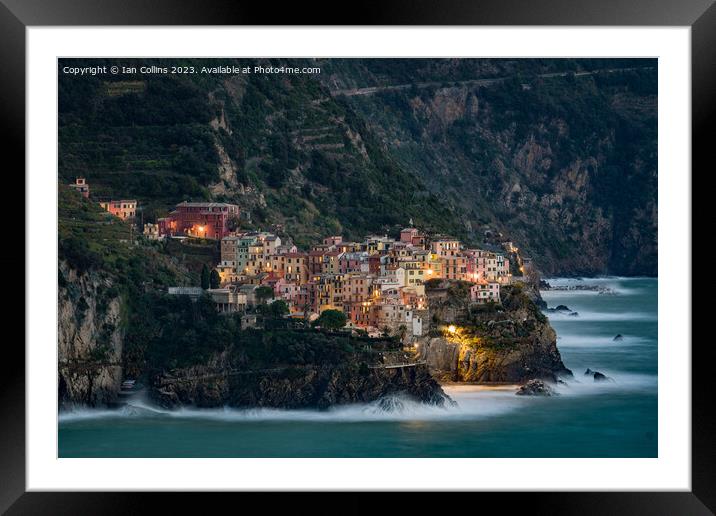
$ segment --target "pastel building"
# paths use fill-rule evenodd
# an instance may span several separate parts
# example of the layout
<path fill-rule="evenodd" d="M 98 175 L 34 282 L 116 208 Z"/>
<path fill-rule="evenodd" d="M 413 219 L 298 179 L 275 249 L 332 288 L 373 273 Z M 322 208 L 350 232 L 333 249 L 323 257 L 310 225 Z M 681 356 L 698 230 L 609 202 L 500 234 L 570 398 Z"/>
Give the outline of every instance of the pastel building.
<path fill-rule="evenodd" d="M 420 233 L 418 229 L 412 227 L 401 230 L 400 237 L 400 241 L 415 246 L 424 246 L 426 241 L 425 236 Z"/>
<path fill-rule="evenodd" d="M 470 298 L 473 303 L 482 304 L 490 302 L 500 303 L 500 283 L 492 281 L 482 281 L 477 283 L 470 288 Z"/>
<path fill-rule="evenodd" d="M 127 220 L 136 216 L 137 204 L 137 200 L 108 200 L 108 201 L 99 201 L 100 206 L 107 211 L 123 220 Z"/>
<path fill-rule="evenodd" d="M 459 240 L 455 239 L 442 239 L 431 242 L 431 250 L 436 254 L 441 257 L 456 256 L 460 251 L 460 244 Z"/>

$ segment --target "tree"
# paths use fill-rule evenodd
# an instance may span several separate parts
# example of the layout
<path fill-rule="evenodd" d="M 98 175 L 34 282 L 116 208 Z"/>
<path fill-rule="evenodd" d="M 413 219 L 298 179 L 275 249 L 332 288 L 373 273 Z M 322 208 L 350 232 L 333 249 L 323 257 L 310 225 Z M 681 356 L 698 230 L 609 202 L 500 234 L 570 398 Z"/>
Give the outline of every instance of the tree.
<path fill-rule="evenodd" d="M 408 330 L 406 326 L 407 325 L 401 324 L 398 329 L 398 335 L 400 340 L 403 341 L 405 338 L 407 334 Z"/>
<path fill-rule="evenodd" d="M 329 330 L 338 330 L 344 327 L 347 322 L 347 317 L 341 310 L 326 310 L 314 321 L 314 325 Z"/>
<path fill-rule="evenodd" d="M 216 269 L 212 269 L 210 275 L 210 285 L 212 289 L 216 289 L 220 287 L 221 280 L 218 272 Z"/>
<path fill-rule="evenodd" d="M 269 306 L 268 304 L 269 310 L 269 315 L 275 318 L 280 318 L 285 315 L 289 314 L 289 308 L 287 303 L 283 300 L 274 300 Z"/>
<path fill-rule="evenodd" d="M 201 275 L 201 288 L 205 290 L 209 288 L 210 288 L 210 273 L 208 268 L 206 264 L 204 264 L 202 268 Z"/>
<path fill-rule="evenodd" d="M 258 302 L 262 304 L 266 302 L 268 299 L 272 299 L 274 296 L 274 292 L 272 288 L 268 286 L 261 286 L 255 289 L 255 296 Z"/>

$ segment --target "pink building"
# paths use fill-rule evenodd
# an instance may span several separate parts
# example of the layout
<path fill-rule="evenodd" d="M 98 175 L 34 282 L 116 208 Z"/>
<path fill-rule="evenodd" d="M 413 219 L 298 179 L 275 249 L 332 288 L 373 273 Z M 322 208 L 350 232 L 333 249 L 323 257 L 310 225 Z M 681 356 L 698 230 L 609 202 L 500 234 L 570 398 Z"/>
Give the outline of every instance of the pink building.
<path fill-rule="evenodd" d="M 400 241 L 409 244 L 416 246 L 423 246 L 426 240 L 424 235 L 421 235 L 418 229 L 410 227 L 405 229 L 401 230 L 400 237 Z"/>
<path fill-rule="evenodd" d="M 344 274 L 350 272 L 363 272 L 367 273 L 369 271 L 368 254 L 363 252 L 346 252 L 339 257 L 339 273 Z"/>
<path fill-rule="evenodd" d="M 158 219 L 160 234 L 164 235 L 181 236 L 185 235 L 213 239 L 221 239 L 230 233 L 229 226 L 230 219 L 239 217 L 240 211 L 238 205 L 224 203 L 190 202 L 181 202 L 168 217 Z"/>
<path fill-rule="evenodd" d="M 470 297 L 472 302 L 480 304 L 491 302 L 500 303 L 500 284 L 496 282 L 481 281 L 470 287 Z"/>

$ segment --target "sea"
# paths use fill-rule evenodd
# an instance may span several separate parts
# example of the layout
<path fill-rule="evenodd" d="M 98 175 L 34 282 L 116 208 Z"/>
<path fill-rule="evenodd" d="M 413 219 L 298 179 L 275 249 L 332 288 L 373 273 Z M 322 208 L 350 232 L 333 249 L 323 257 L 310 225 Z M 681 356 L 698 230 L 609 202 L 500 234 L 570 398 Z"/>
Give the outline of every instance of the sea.
<path fill-rule="evenodd" d="M 373 458 L 392 457 L 658 457 L 657 398 L 657 278 L 602 277 L 573 279 L 553 278 L 546 280 L 553 286 L 595 285 L 610 289 L 603 293 L 593 290 L 549 290 L 541 293 L 550 308 L 562 304 L 579 314 L 545 311 L 558 335 L 557 344 L 566 366 L 574 372 L 574 378 L 556 388 L 558 395 L 549 397 L 516 396 L 516 386 L 444 386 L 445 391 L 457 405 L 440 409 L 397 398 L 388 412 L 376 403 L 336 407 L 330 410 L 224 409 L 200 409 L 162 410 L 139 398 L 121 408 L 112 410 L 80 409 L 58 414 L 58 456 L 63 457 L 361 457 Z M 587 368 L 606 374 L 612 381 L 598 382 L 583 374 Z"/>

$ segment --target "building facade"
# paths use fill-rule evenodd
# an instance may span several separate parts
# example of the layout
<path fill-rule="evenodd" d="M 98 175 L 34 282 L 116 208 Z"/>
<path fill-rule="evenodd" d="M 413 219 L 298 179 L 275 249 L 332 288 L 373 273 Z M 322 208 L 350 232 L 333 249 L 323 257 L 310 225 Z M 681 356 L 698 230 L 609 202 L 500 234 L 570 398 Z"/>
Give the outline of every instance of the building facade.
<path fill-rule="evenodd" d="M 233 218 L 239 218 L 240 212 L 238 205 L 223 203 L 195 202 L 181 202 L 167 217 L 158 219 L 161 234 L 172 236 L 188 236 L 212 239 L 221 239 L 230 234 L 229 222 Z"/>
<path fill-rule="evenodd" d="M 136 216 L 137 206 L 137 200 L 108 200 L 108 201 L 99 201 L 100 206 L 107 211 L 123 220 L 131 219 Z"/>

